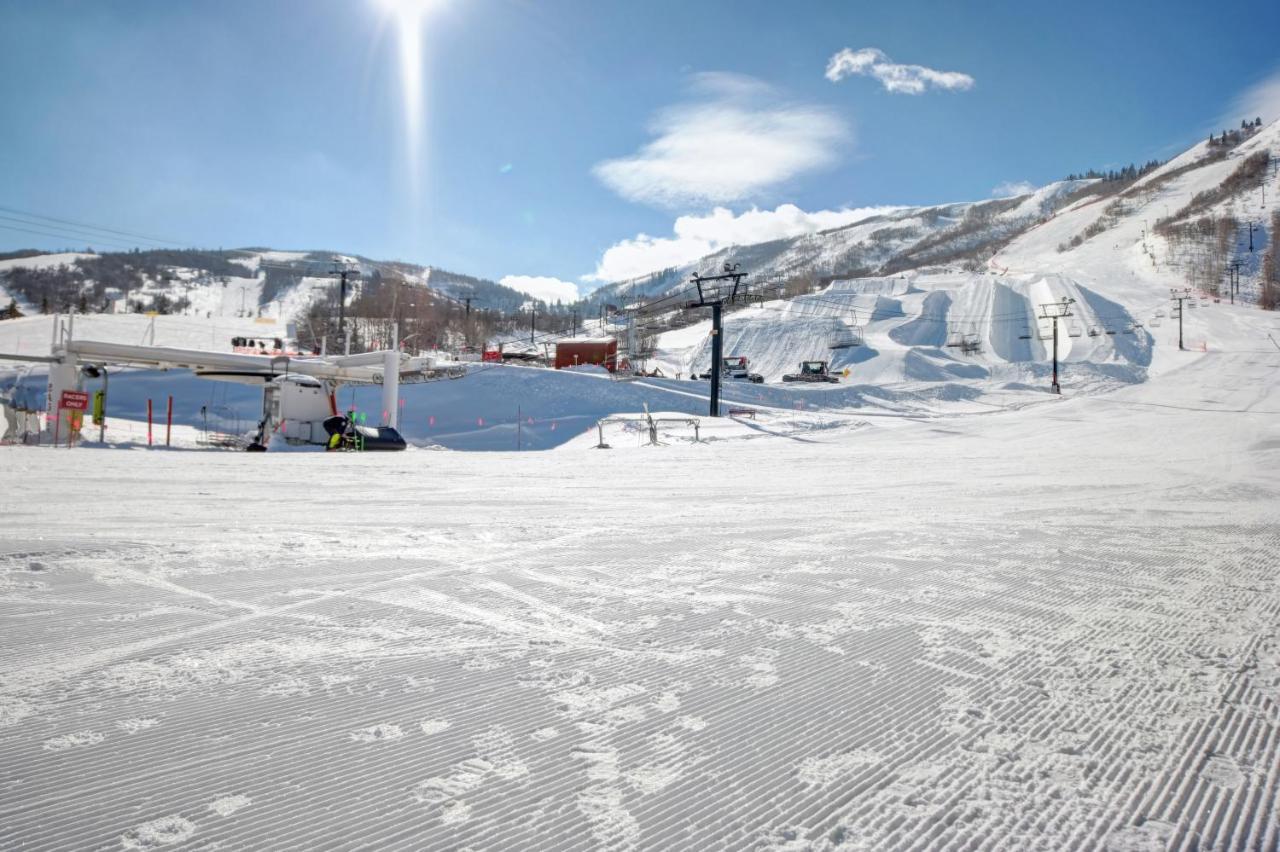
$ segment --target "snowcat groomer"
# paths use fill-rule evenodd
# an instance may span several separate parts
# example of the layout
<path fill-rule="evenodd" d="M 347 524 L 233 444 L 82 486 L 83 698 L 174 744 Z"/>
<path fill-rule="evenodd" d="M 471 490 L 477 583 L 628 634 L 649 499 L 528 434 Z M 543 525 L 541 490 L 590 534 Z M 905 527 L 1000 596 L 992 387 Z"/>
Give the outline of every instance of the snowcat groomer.
<path fill-rule="evenodd" d="M 828 383 L 839 383 L 839 378 L 829 373 L 828 361 L 802 361 L 799 366 L 799 373 L 787 374 L 783 376 L 783 382 Z"/>
<path fill-rule="evenodd" d="M 748 360 L 746 356 L 723 356 L 722 360 L 721 377 L 726 379 L 741 380 L 759 384 L 764 382 L 763 375 L 751 373 L 748 368 Z M 712 378 L 709 370 L 697 375 L 697 378 L 706 379 Z"/>

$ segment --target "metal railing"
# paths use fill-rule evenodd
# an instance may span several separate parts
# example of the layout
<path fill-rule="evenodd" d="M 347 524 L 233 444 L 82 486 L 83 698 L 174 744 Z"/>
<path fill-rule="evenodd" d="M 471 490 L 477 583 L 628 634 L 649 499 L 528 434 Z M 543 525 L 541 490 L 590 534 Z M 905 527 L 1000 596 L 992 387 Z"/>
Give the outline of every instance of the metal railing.
<path fill-rule="evenodd" d="M 599 440 L 596 449 L 610 449 L 611 447 L 604 439 L 604 426 L 609 425 L 621 425 L 638 424 L 647 428 L 649 440 L 646 446 L 656 446 L 661 445 L 659 439 L 659 425 L 676 423 L 694 427 L 694 443 L 700 442 L 700 421 L 696 418 L 655 418 L 650 415 L 646 407 L 644 416 L 630 417 L 617 417 L 603 418 L 597 422 Z"/>

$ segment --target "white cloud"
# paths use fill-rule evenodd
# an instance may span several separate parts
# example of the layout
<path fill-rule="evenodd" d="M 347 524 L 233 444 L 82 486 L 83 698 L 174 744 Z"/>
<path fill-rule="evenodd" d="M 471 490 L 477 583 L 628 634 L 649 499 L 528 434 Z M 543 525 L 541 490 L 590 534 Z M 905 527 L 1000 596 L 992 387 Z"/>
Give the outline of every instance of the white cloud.
<path fill-rule="evenodd" d="M 558 301 L 570 303 L 580 299 L 577 284 L 552 277 L 541 276 L 509 275 L 502 278 L 499 283 L 528 295 L 537 300 L 552 304 Z"/>
<path fill-rule="evenodd" d="M 877 80 L 891 93 L 920 94 L 931 87 L 949 90 L 967 90 L 975 86 L 974 78 L 967 74 L 951 71 L 940 71 L 920 65 L 908 65 L 893 63 L 885 53 L 876 48 L 865 48 L 855 51 L 845 48 L 830 58 L 826 72 L 827 79 L 834 83 L 852 75 L 870 76 Z"/>
<path fill-rule="evenodd" d="M 1252 85 L 1233 100 L 1231 112 L 1221 118 L 1223 125 L 1229 128 L 1237 127 L 1242 119 L 1252 120 L 1260 116 L 1266 124 L 1280 119 L 1280 69 L 1267 77 Z"/>
<path fill-rule="evenodd" d="M 672 237 L 654 237 L 644 234 L 618 242 L 605 251 L 593 274 L 583 276 L 584 280 L 606 283 L 630 279 L 669 267 L 679 266 L 731 245 L 745 245 L 798 236 L 847 225 L 897 208 L 887 207 L 828 210 L 807 212 L 792 204 L 783 204 L 772 210 L 752 209 L 737 215 L 722 206 L 708 214 L 699 216 L 681 216 L 674 223 Z"/>
<path fill-rule="evenodd" d="M 751 77 L 725 73 L 701 73 L 694 77 L 693 89 L 699 99 L 660 111 L 649 127 L 655 138 L 633 155 L 599 162 L 592 171 L 604 184 L 628 200 L 668 207 L 692 204 L 727 203 L 751 198 L 797 175 L 833 164 L 837 146 L 851 140 L 851 131 L 843 120 L 826 107 L 787 101 L 773 88 Z"/>
<path fill-rule="evenodd" d="M 1027 181 L 1006 181 L 999 184 L 992 189 L 991 195 L 996 198 L 1006 198 L 1020 196 L 1030 194 L 1034 192 L 1039 188 Z"/>

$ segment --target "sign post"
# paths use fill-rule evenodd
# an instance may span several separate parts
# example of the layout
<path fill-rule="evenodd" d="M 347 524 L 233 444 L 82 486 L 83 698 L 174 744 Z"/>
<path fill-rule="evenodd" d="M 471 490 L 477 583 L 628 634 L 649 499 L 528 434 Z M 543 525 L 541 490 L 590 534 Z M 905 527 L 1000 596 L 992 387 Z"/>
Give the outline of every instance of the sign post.
<path fill-rule="evenodd" d="M 66 390 L 61 393 L 58 403 L 54 445 L 56 448 L 63 410 L 74 412 L 68 416 L 68 448 L 72 446 L 73 441 L 79 416 L 88 408 L 89 398 L 87 393 L 79 391 Z"/>

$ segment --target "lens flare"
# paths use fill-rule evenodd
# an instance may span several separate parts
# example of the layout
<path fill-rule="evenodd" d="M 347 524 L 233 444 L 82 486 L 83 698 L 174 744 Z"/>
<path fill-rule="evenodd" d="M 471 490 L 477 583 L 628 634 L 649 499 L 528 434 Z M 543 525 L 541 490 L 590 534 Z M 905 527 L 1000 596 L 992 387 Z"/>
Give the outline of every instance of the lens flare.
<path fill-rule="evenodd" d="M 443 5 L 443 0 L 375 0 L 376 5 L 394 29 L 398 45 L 399 69 L 409 186 L 415 196 L 420 192 L 421 186 L 426 88 L 425 75 L 424 35 L 429 17 Z"/>

